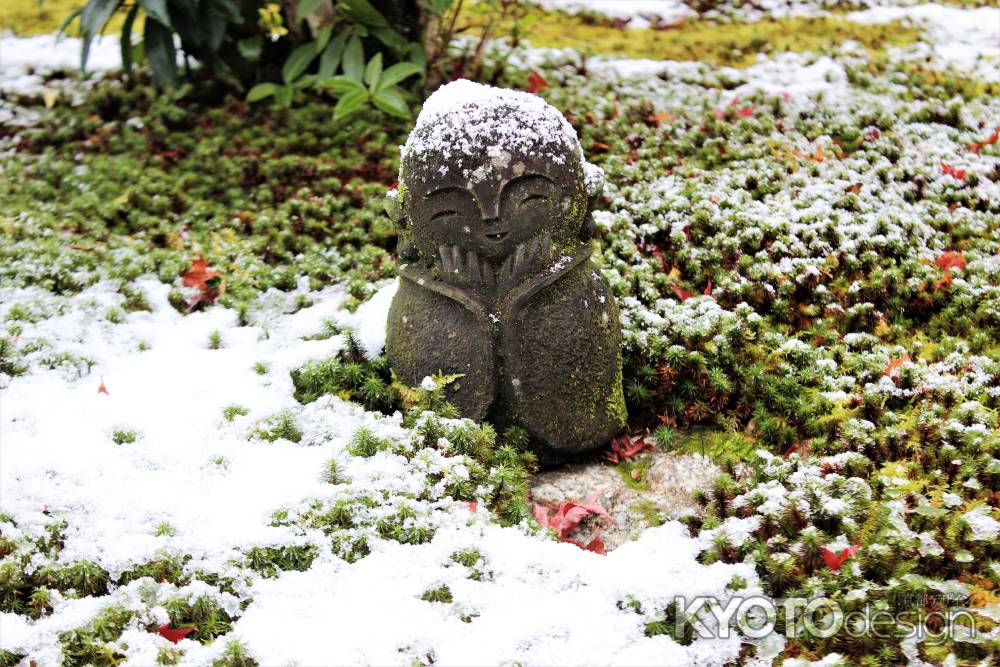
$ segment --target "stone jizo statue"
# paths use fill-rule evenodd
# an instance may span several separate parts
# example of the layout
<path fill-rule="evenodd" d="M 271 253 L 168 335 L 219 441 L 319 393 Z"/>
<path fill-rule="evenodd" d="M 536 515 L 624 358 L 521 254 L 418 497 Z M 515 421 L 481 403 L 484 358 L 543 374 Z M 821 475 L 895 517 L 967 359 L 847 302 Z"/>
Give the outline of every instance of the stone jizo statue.
<path fill-rule="evenodd" d="M 411 386 L 434 374 L 462 374 L 444 391 L 463 416 L 491 422 L 500 430 L 512 424 L 525 428 L 543 462 L 553 462 L 603 445 L 622 428 L 626 415 L 622 387 L 621 335 L 618 309 L 607 283 L 590 262 L 594 224 L 590 213 L 603 187 L 603 171 L 585 161 L 576 133 L 559 111 L 537 96 L 458 80 L 439 89 L 427 101 L 402 151 L 398 189 L 389 192 L 386 207 L 397 226 L 401 284 L 390 309 L 386 352 L 397 377 Z"/>

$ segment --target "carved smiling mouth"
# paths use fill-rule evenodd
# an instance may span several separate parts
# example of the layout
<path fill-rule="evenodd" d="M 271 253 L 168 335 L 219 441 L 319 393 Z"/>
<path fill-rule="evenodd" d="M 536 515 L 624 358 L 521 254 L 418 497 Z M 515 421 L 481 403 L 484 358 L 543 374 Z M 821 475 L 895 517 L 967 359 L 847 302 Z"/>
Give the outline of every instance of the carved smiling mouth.
<path fill-rule="evenodd" d="M 508 235 L 508 231 L 498 231 L 500 232 L 485 233 L 485 237 L 489 240 L 495 242 L 500 242 Z"/>

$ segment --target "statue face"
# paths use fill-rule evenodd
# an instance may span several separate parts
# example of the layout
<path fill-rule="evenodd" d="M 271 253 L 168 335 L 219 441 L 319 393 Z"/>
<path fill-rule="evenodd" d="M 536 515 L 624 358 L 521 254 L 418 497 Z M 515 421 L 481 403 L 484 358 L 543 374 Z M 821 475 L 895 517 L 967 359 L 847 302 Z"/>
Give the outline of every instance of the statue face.
<path fill-rule="evenodd" d="M 582 197 L 581 170 L 575 163 L 554 164 L 551 159 L 512 158 L 503 168 L 498 168 L 494 161 L 484 177 L 467 179 L 454 175 L 436 178 L 432 170 L 421 170 L 406 180 L 409 193 L 406 213 L 412 226 L 416 243 L 425 257 L 435 257 L 441 245 L 456 246 L 485 258 L 502 259 L 513 253 L 517 245 L 545 232 L 557 243 L 576 235 L 582 221 L 574 212 L 574 198 Z"/>

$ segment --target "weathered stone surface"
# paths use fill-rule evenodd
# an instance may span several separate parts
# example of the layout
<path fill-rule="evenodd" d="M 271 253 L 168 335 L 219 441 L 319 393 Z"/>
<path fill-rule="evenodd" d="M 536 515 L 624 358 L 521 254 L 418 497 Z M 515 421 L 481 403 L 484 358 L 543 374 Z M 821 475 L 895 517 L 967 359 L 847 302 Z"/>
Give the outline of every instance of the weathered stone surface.
<path fill-rule="evenodd" d="M 571 501 L 581 502 L 596 491 L 603 490 L 598 501 L 611 515 L 613 522 L 594 515 L 568 536 L 586 545 L 595 534 L 600 534 L 609 551 L 628 541 L 635 539 L 646 529 L 699 509 L 693 498 L 695 489 L 709 489 L 721 469 L 703 455 L 652 452 L 640 454 L 637 460 L 649 465 L 640 467 L 644 471 L 640 482 L 629 483 L 617 467 L 598 462 L 567 465 L 555 470 L 541 472 L 533 477 L 530 490 L 532 502 L 555 508 L 562 502 Z"/>
<path fill-rule="evenodd" d="M 429 98 L 402 152 L 399 189 L 390 193 L 386 207 L 398 227 L 401 286 L 390 309 L 386 350 L 397 377 L 412 385 L 435 373 L 463 375 L 446 388 L 447 397 L 466 417 L 489 420 L 500 429 L 513 425 L 525 427 L 542 462 L 554 462 L 604 445 L 623 425 L 626 417 L 621 380 L 621 336 L 618 309 L 607 283 L 591 264 L 593 222 L 590 213 L 603 184 L 603 173 L 585 162 L 574 131 L 557 110 L 536 96 L 459 81 L 442 88 Z"/>

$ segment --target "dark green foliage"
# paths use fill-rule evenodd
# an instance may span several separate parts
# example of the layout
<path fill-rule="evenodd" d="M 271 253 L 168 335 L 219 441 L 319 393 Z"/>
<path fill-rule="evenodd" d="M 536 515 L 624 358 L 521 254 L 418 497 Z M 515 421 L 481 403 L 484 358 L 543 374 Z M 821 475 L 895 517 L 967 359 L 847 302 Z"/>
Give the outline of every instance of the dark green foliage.
<path fill-rule="evenodd" d="M 133 567 L 122 573 L 117 583 L 123 585 L 146 576 L 158 582 L 168 582 L 177 586 L 187 585 L 192 580 L 192 576 L 185 568 L 186 564 L 191 560 L 190 556 L 167 552 L 163 552 L 154 559 Z"/>
<path fill-rule="evenodd" d="M 202 596 L 191 599 L 182 597 L 172 598 L 164 602 L 164 606 L 170 617 L 171 628 L 195 627 L 195 631 L 187 637 L 203 643 L 208 643 L 213 639 L 228 632 L 231 628 L 232 618 L 219 605 L 214 599 L 208 596 Z"/>
<path fill-rule="evenodd" d="M 4 650 L 0 650 L 0 667 L 16 667 L 26 655 Z"/>
<path fill-rule="evenodd" d="M 369 360 L 351 331 L 345 332 L 345 346 L 336 356 L 322 361 L 311 361 L 301 368 L 291 371 L 296 399 L 303 403 L 310 403 L 322 396 L 331 394 L 360 403 L 370 410 L 389 412 L 399 406 L 399 399 L 391 387 L 392 377 L 385 356 Z"/>
<path fill-rule="evenodd" d="M 0 537 L 0 611 L 27 615 L 36 619 L 51 611 L 50 602 L 52 589 L 67 595 L 88 596 L 106 594 L 111 580 L 108 573 L 93 562 L 79 561 L 69 564 L 54 564 L 63 546 L 63 536 L 67 527 L 64 522 L 55 522 L 46 526 L 47 536 L 32 542 L 20 542 Z M 37 559 L 42 564 L 28 568 L 33 559 Z"/>
<path fill-rule="evenodd" d="M 79 16 L 83 44 L 80 67 L 86 68 L 90 44 L 93 38 L 103 32 L 107 22 L 116 11 L 126 12 L 122 43 L 122 64 L 127 71 L 131 70 L 135 57 L 131 44 L 132 29 L 139 9 L 145 14 L 145 28 L 143 38 L 143 52 L 157 80 L 164 86 L 177 87 L 180 76 L 177 68 L 174 35 L 179 37 L 185 54 L 196 57 L 215 76 L 232 80 L 235 73 L 247 70 L 249 63 L 242 55 L 237 43 L 241 35 L 254 34 L 253 18 L 249 22 L 243 17 L 253 17 L 258 3 L 252 0 L 204 0 L 198 3 L 189 3 L 182 0 L 145 0 L 129 5 L 120 0 L 88 0 L 66 23 Z"/>
<path fill-rule="evenodd" d="M 83 667 L 91 664 L 100 667 L 117 665 L 125 661 L 125 655 L 115 648 L 111 643 L 117 640 L 127 625 L 134 617 L 134 613 L 126 608 L 111 605 L 100 612 L 96 618 L 86 625 L 60 634 L 59 639 L 62 645 L 63 665 L 67 667 Z"/>
<path fill-rule="evenodd" d="M 0 374 L 6 374 L 12 376 L 17 376 L 23 374 L 28 369 L 25 365 L 19 362 L 14 345 L 11 339 L 5 336 L 0 336 Z"/>
<path fill-rule="evenodd" d="M 694 638 L 694 629 L 690 622 L 679 615 L 683 614 L 675 603 L 668 606 L 660 619 L 647 623 L 645 627 L 645 636 L 650 637 L 661 635 L 666 635 L 681 645 L 690 645 Z"/>
<path fill-rule="evenodd" d="M 310 567 L 318 552 L 316 547 L 311 545 L 302 546 L 268 547 L 255 547 L 249 550 L 246 555 L 247 566 L 267 578 L 273 578 L 284 571 L 305 571 Z"/>
<path fill-rule="evenodd" d="M 249 653 L 246 647 L 240 642 L 234 639 L 227 643 L 224 651 L 220 657 L 212 662 L 212 667 L 257 667 L 258 663 Z"/>
<path fill-rule="evenodd" d="M 355 434 L 348 446 L 347 450 L 352 456 L 365 457 L 369 457 L 373 456 L 380 451 L 389 451 L 392 447 L 392 442 L 388 440 L 377 438 L 367 429 L 361 428 Z"/>

